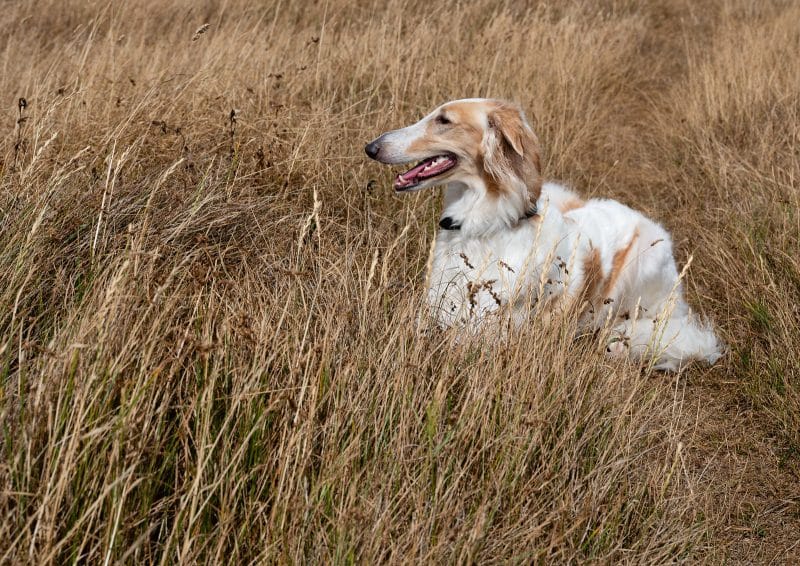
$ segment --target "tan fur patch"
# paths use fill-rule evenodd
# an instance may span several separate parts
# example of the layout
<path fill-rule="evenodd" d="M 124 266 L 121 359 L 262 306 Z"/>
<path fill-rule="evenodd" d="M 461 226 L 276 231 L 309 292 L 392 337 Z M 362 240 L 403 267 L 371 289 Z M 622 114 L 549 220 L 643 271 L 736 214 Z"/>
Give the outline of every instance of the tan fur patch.
<path fill-rule="evenodd" d="M 527 186 L 529 202 L 531 209 L 540 196 L 542 183 L 541 176 L 541 164 L 538 138 L 530 128 L 523 120 L 521 109 L 514 105 L 503 103 L 495 103 L 489 113 L 489 126 L 497 130 L 501 138 L 503 146 L 500 150 L 515 176 L 523 180 Z"/>
<path fill-rule="evenodd" d="M 526 134 L 524 126 L 520 118 L 520 113 L 518 109 L 514 107 L 506 105 L 497 105 L 491 113 L 489 118 L 490 126 L 498 128 L 513 150 L 520 156 L 525 156 L 525 140 Z"/>
<path fill-rule="evenodd" d="M 594 248 L 583 260 L 583 292 L 585 297 L 590 301 L 597 296 L 597 291 L 603 280 L 603 276 L 599 250 Z"/>
<path fill-rule="evenodd" d="M 450 103 L 445 106 L 444 111 L 449 118 L 456 124 L 463 125 L 467 124 L 477 128 L 478 116 L 474 109 L 474 105 L 467 103 Z"/>
<path fill-rule="evenodd" d="M 586 204 L 582 199 L 572 198 L 562 203 L 560 207 L 559 207 L 561 212 L 564 213 L 581 208 Z"/>
<path fill-rule="evenodd" d="M 419 154 L 423 154 L 429 151 L 429 147 L 432 145 L 432 141 L 429 137 L 429 132 L 426 132 L 426 136 L 416 139 L 409 145 L 408 150 L 410 153 Z M 427 129 L 430 130 L 430 125 Z"/>
<path fill-rule="evenodd" d="M 616 251 L 612 263 L 612 268 L 603 286 L 601 296 L 606 297 L 612 290 L 626 264 L 626 260 L 634 244 L 639 237 L 638 229 L 634 234 L 630 242 L 624 247 Z"/>
<path fill-rule="evenodd" d="M 486 187 L 487 193 L 489 195 L 496 198 L 502 194 L 503 190 L 495 178 L 487 172 L 484 162 L 484 157 L 483 153 L 479 153 L 477 160 L 478 161 L 477 165 L 482 179 Z"/>
<path fill-rule="evenodd" d="M 444 112 L 451 120 L 453 126 L 446 130 L 446 136 L 437 133 L 437 125 L 433 120 L 426 125 L 426 131 L 424 136 L 413 141 L 408 148 L 409 153 L 418 154 L 426 154 L 432 152 L 431 147 L 446 138 L 447 142 L 468 150 L 473 147 L 477 153 L 482 139 L 482 129 L 474 109 L 464 103 L 450 103 L 444 108 Z"/>

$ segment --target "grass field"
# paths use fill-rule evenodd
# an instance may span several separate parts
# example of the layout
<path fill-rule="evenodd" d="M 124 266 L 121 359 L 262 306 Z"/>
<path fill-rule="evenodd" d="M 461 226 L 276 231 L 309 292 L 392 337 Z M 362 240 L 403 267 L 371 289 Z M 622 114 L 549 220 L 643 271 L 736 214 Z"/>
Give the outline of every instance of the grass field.
<path fill-rule="evenodd" d="M 503 2 L 174 0 L 4 2 L 0 17 L 0 418 L 0 563 L 583 563 L 794 563 L 800 550 L 800 3 L 776 0 Z M 468 96 L 495 96 L 520 102 L 543 142 L 545 177 L 565 180 L 586 196 L 610 196 L 646 212 L 673 232 L 679 264 L 689 262 L 687 295 L 695 310 L 714 320 L 730 351 L 714 368 L 694 367 L 677 376 L 652 373 L 605 357 L 593 337 L 574 338 L 574 323 L 526 328 L 502 344 L 458 345 L 450 333 L 419 335 L 413 326 L 422 303 L 424 270 L 441 200 L 437 189 L 399 198 L 391 191 L 391 170 L 366 160 L 362 145 L 382 131 L 412 122 L 443 101 Z"/>

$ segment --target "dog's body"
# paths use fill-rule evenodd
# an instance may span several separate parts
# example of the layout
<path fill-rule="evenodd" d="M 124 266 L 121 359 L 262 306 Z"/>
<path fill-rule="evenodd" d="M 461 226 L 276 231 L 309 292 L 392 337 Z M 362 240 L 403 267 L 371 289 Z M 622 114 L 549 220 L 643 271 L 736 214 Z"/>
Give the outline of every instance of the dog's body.
<path fill-rule="evenodd" d="M 691 360 L 717 361 L 721 348 L 712 330 L 700 324 L 684 300 L 669 235 L 660 225 L 616 201 L 594 199 L 584 202 L 574 193 L 555 183 L 541 183 L 538 142 L 520 110 L 509 103 L 479 98 L 447 103 L 412 126 L 385 134 L 367 146 L 369 156 L 386 163 L 405 163 L 421 159 L 421 163 L 394 180 L 398 193 L 445 183 L 444 209 L 429 265 L 428 298 L 433 317 L 443 326 L 485 324 L 500 312 L 509 312 L 515 323 L 522 324 L 533 315 L 548 316 L 568 308 L 580 308 L 581 326 L 598 329 L 611 322 L 617 337 L 608 346 L 609 352 L 653 359 L 659 369 L 675 370 Z"/>

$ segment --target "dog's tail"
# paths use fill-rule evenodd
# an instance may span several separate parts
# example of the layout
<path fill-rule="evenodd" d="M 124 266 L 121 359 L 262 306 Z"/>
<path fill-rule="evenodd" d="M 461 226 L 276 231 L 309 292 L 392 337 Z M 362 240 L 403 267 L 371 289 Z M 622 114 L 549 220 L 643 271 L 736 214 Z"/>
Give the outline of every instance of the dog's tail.
<path fill-rule="evenodd" d="M 661 321 L 647 318 L 637 320 L 627 331 L 630 342 L 631 354 L 639 360 L 645 357 L 655 359 L 655 369 L 670 371 L 676 371 L 681 367 L 695 361 L 703 362 L 712 365 L 723 355 L 724 347 L 709 324 L 701 321 L 689 312 L 682 316 Z"/>

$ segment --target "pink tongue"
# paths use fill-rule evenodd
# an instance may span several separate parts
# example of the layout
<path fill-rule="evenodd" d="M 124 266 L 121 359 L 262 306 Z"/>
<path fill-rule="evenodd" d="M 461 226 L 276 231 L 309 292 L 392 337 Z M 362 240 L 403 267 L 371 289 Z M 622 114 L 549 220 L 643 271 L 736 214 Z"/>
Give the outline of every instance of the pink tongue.
<path fill-rule="evenodd" d="M 428 165 L 429 161 L 425 161 L 412 169 L 406 172 L 399 175 L 399 178 L 406 182 L 412 180 L 417 177 L 418 174 L 421 173 L 424 168 Z"/>
<path fill-rule="evenodd" d="M 448 157 L 434 157 L 423 162 L 406 172 L 398 175 L 395 180 L 394 186 L 401 189 L 415 184 L 422 179 L 426 179 L 435 176 L 453 166 L 453 159 Z M 438 160 L 435 165 L 431 164 Z"/>

